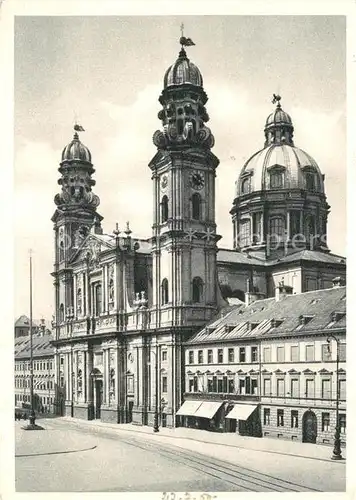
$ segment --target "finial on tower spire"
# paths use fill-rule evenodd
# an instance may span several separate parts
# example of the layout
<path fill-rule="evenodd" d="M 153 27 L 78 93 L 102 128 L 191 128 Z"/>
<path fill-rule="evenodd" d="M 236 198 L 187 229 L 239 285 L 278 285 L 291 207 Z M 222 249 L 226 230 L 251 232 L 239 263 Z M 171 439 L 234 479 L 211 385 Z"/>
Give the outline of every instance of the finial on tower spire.
<path fill-rule="evenodd" d="M 281 96 L 277 94 L 273 94 L 272 104 L 278 103 L 277 104 L 278 108 L 279 107 L 281 106 L 280 102 L 281 98 Z"/>
<path fill-rule="evenodd" d="M 180 27 L 181 31 L 180 43 L 182 47 L 183 52 L 184 51 L 183 47 L 186 46 L 194 46 L 195 44 L 192 40 L 191 38 L 186 38 L 184 35 L 184 25 L 182 22 Z"/>

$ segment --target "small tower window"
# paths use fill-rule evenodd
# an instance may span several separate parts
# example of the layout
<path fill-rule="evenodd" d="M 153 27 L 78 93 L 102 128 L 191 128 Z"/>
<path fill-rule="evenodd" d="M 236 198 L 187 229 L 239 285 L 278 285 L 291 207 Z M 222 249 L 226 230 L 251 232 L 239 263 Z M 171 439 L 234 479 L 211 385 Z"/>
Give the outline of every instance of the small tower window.
<path fill-rule="evenodd" d="M 60 304 L 59 313 L 59 322 L 62 323 L 64 322 L 64 306 L 63 304 L 64 303 Z"/>
<path fill-rule="evenodd" d="M 241 184 L 241 192 L 244 194 L 249 193 L 251 190 L 251 181 L 250 177 L 248 177 L 243 180 Z"/>
<path fill-rule="evenodd" d="M 162 301 L 161 299 L 162 305 L 163 305 L 167 304 L 169 300 L 168 287 L 168 281 L 166 278 L 162 280 L 162 286 L 161 284 L 162 290 L 161 289 Z"/>
<path fill-rule="evenodd" d="M 77 295 L 77 315 L 81 315 L 82 313 L 82 292 L 81 288 L 78 288 Z"/>
<path fill-rule="evenodd" d="M 308 243 L 312 244 L 313 242 L 311 241 L 313 237 L 315 234 L 315 218 L 311 215 L 307 215 L 305 219 L 305 235 L 307 242 Z"/>
<path fill-rule="evenodd" d="M 163 223 L 167 221 L 168 219 L 168 197 L 165 195 L 164 195 L 161 202 L 161 222 Z"/>
<path fill-rule="evenodd" d="M 95 315 L 98 316 L 102 311 L 102 288 L 101 284 L 98 284 L 95 288 Z"/>
<path fill-rule="evenodd" d="M 182 135 L 183 133 L 183 121 L 182 119 L 178 119 L 177 122 L 177 129 L 178 135 Z"/>
<path fill-rule="evenodd" d="M 244 219 L 246 220 L 241 220 L 240 225 L 240 231 L 238 237 L 240 245 L 241 246 L 245 246 L 250 244 L 250 234 L 251 230 L 250 221 L 249 219 Z"/>
<path fill-rule="evenodd" d="M 201 198 L 199 194 L 200 193 L 194 193 L 192 196 L 192 218 L 196 220 L 199 220 L 201 217 Z"/>
<path fill-rule="evenodd" d="M 196 276 L 193 280 L 192 287 L 192 299 L 194 303 L 198 303 L 201 302 L 203 293 L 203 283 L 201 278 Z"/>
<path fill-rule="evenodd" d="M 270 175 L 270 188 L 273 189 L 282 188 L 283 186 L 283 173 L 281 172 L 272 172 Z"/>

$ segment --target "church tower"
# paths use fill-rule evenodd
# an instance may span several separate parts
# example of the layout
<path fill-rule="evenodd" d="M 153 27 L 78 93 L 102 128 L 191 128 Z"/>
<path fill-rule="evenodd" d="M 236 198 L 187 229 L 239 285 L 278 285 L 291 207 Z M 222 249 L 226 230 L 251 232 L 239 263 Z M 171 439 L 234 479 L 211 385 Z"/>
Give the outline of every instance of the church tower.
<path fill-rule="evenodd" d="M 203 79 L 199 70 L 189 59 L 183 46 L 185 40 L 184 36 L 181 40 L 182 45 L 178 58 L 167 70 L 164 77 L 164 87 L 159 99 L 162 108 L 157 115 L 162 122 L 163 130 L 154 132 L 153 141 L 158 150 L 149 165 L 152 172 L 154 205 L 152 246 L 153 262 L 153 291 L 151 324 L 158 328 L 185 326 L 198 326 L 207 322 L 216 311 L 217 297 L 217 274 L 216 267 L 217 241 L 221 238 L 216 234 L 215 211 L 215 172 L 220 160 L 210 151 L 214 144 L 214 138 L 209 128 L 205 125 L 209 118 L 205 105 L 208 99 L 203 87 Z"/>
<path fill-rule="evenodd" d="M 61 192 L 56 195 L 54 199 L 57 208 L 51 220 L 54 224 L 55 238 L 55 259 L 53 276 L 55 285 L 56 325 L 63 323 L 67 317 L 73 314 L 73 277 L 69 262 L 73 254 L 90 231 L 101 233 L 101 222 L 103 218 L 97 213 L 96 209 L 100 202 L 99 197 L 92 192 L 92 186 L 96 185 L 91 175 L 95 172 L 92 164 L 90 151 L 79 139 L 78 133 L 75 131 L 73 139 L 63 150 L 59 170 L 61 176 L 57 183 L 61 186 Z M 79 130 L 79 126 L 75 125 L 75 130 Z"/>

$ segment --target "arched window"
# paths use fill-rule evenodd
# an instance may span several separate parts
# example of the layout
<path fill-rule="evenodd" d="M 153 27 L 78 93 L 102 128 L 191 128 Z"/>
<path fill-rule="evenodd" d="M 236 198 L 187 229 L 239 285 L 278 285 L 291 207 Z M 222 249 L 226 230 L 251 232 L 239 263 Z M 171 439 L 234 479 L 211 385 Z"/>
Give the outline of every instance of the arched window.
<path fill-rule="evenodd" d="M 102 311 L 102 288 L 101 284 L 99 284 L 95 286 L 95 315 L 98 316 Z"/>
<path fill-rule="evenodd" d="M 162 305 L 167 304 L 169 300 L 168 285 L 168 281 L 165 277 L 165 279 L 163 279 L 161 287 L 162 287 L 161 293 L 162 297 L 160 298 L 162 298 L 161 303 L 162 301 Z"/>
<path fill-rule="evenodd" d="M 183 119 L 178 119 L 177 122 L 177 129 L 178 135 L 182 135 L 183 133 Z"/>
<path fill-rule="evenodd" d="M 271 189 L 275 189 L 282 188 L 283 186 L 283 173 L 278 171 L 275 171 L 270 173 L 270 187 Z"/>
<path fill-rule="evenodd" d="M 192 299 L 194 303 L 198 303 L 202 301 L 203 291 L 203 283 L 201 278 L 196 276 L 193 280 L 192 287 Z"/>
<path fill-rule="evenodd" d="M 115 397 L 115 371 L 116 370 L 112 369 L 110 371 L 110 384 L 109 389 L 110 399 L 114 399 Z"/>
<path fill-rule="evenodd" d="M 199 194 L 198 193 L 194 193 L 192 196 L 192 218 L 196 220 L 199 220 L 201 217 L 201 198 Z"/>
<path fill-rule="evenodd" d="M 249 193 L 251 189 L 251 181 L 250 177 L 246 177 L 248 178 L 243 179 L 241 183 L 241 192 L 244 194 Z"/>
<path fill-rule="evenodd" d="M 283 217 L 272 217 L 270 220 L 270 226 L 269 230 L 270 236 L 274 237 L 276 236 L 280 237 L 284 237 L 285 233 L 285 222 Z"/>
<path fill-rule="evenodd" d="M 161 202 L 161 222 L 163 223 L 167 221 L 168 219 L 168 197 L 165 195 L 164 195 Z"/>
<path fill-rule="evenodd" d="M 62 323 L 64 322 L 64 306 L 63 304 L 64 303 L 60 304 L 59 313 L 59 322 Z"/>

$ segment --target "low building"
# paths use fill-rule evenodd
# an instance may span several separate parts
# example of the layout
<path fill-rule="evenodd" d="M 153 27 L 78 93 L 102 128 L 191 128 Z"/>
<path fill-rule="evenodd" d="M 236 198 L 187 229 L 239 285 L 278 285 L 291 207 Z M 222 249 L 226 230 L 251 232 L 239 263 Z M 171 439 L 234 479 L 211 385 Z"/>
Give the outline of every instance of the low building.
<path fill-rule="evenodd" d="M 57 402 L 55 378 L 54 355 L 54 348 L 51 344 L 53 337 L 49 334 L 35 334 L 33 337 L 33 377 L 34 399 L 34 408 L 36 412 L 54 412 Z M 15 406 L 30 407 L 31 403 L 30 391 L 31 383 L 31 361 L 30 336 L 16 339 L 15 346 L 15 370 L 14 374 L 15 378 Z"/>
<path fill-rule="evenodd" d="M 282 283 L 276 290 L 276 297 L 257 300 L 255 295 L 247 294 L 247 305 L 239 304 L 225 309 L 217 319 L 192 337 L 185 345 L 185 387 L 184 402 L 177 414 L 181 416 L 182 425 L 263 437 L 271 437 L 323 444 L 333 444 L 336 421 L 337 395 L 339 400 L 339 418 L 342 445 L 346 443 L 346 288 L 335 279 L 333 288 L 296 294 Z"/>

